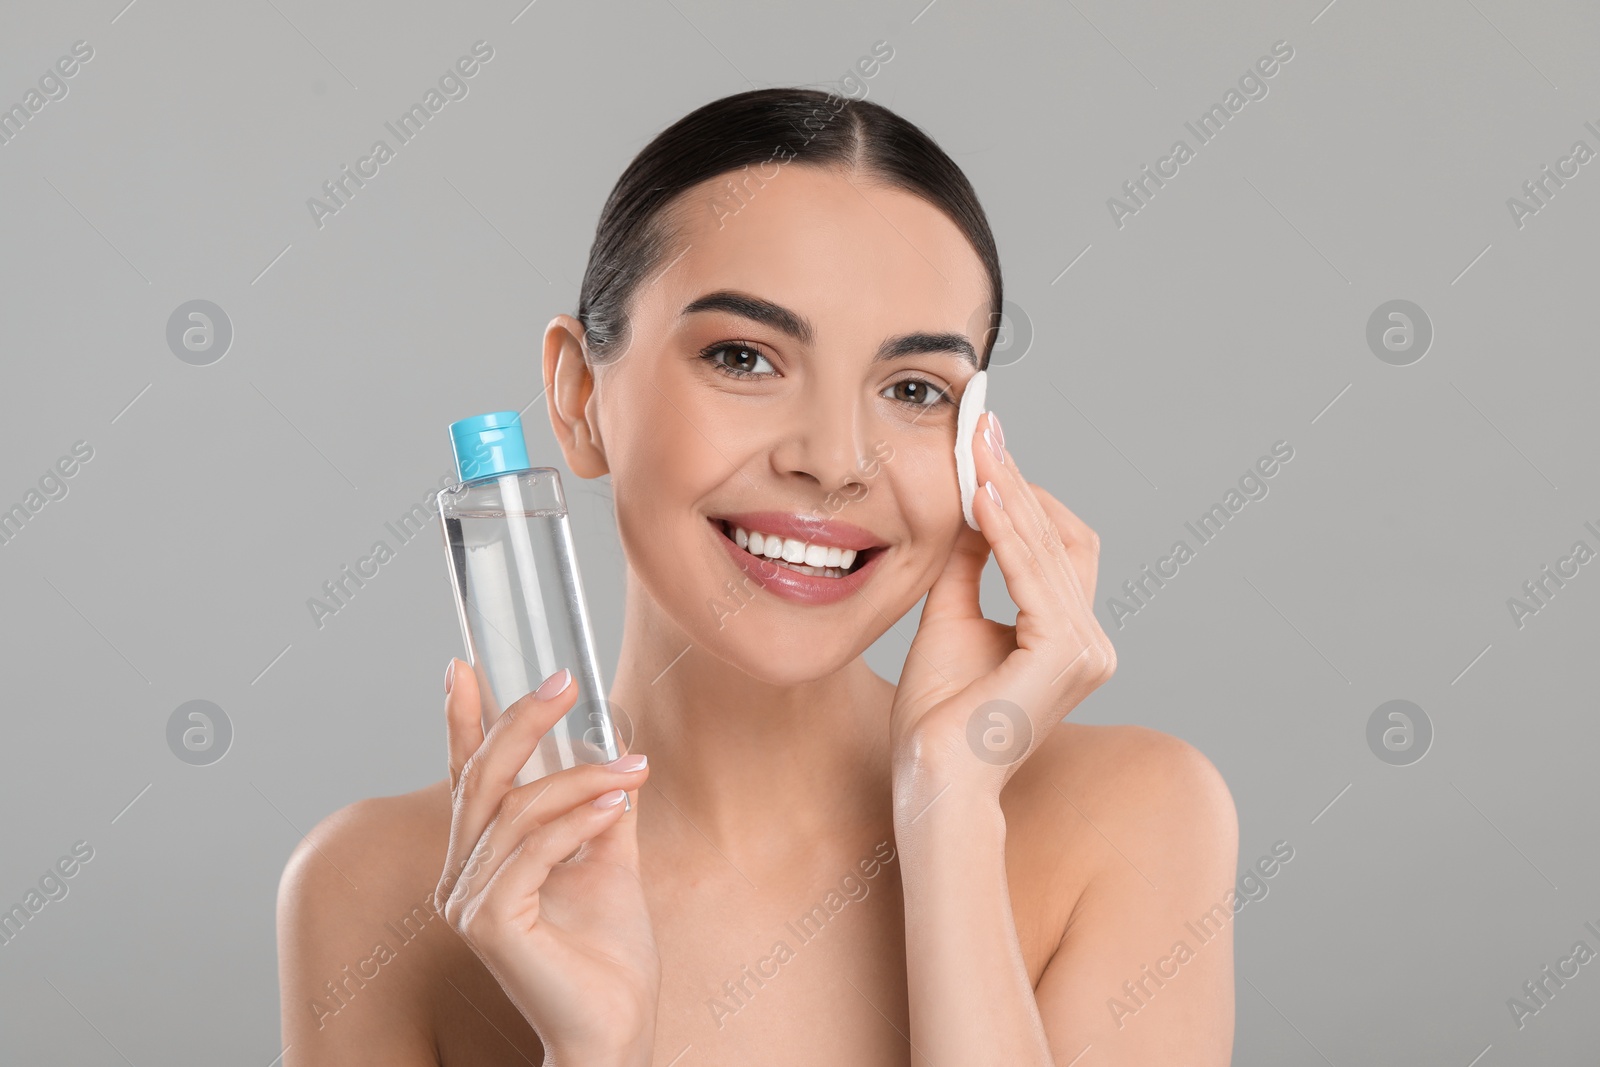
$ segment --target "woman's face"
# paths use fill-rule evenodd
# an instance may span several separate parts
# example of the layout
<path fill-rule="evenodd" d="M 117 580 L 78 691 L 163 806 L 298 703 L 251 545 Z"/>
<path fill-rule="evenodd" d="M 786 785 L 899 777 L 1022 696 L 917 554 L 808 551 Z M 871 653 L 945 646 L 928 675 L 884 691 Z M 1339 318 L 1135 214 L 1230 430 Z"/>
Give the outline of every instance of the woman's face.
<path fill-rule="evenodd" d="M 599 368 L 590 411 L 612 480 L 621 540 L 636 577 L 699 647 L 770 683 L 791 684 L 829 674 L 863 651 L 929 589 L 964 527 L 953 453 L 959 399 L 980 358 L 989 305 L 988 278 L 976 253 L 952 220 L 916 196 L 835 170 L 789 163 L 763 183 L 750 177 L 741 202 L 727 193 L 726 175 L 687 192 L 677 204 L 677 243 L 637 293 L 630 313 L 631 341 L 621 356 Z M 738 526 L 810 545 L 824 564 L 811 576 L 738 546 Z M 850 574 L 826 568 L 828 547 L 858 549 Z"/>

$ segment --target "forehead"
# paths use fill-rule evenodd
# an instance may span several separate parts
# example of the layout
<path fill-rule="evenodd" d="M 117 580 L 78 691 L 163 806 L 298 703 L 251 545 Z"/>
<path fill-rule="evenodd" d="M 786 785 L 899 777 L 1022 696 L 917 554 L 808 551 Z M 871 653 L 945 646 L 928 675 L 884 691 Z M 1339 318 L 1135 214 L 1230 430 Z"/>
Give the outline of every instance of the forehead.
<path fill-rule="evenodd" d="M 722 175 L 687 190 L 674 206 L 676 240 L 656 281 L 653 303 L 670 316 L 701 294 L 722 288 L 746 291 L 800 312 L 817 324 L 821 342 L 832 332 L 871 338 L 900 331 L 937 329 L 960 332 L 977 342 L 988 317 L 989 285 L 981 260 L 959 227 L 939 209 L 916 195 L 840 169 L 774 162 Z"/>

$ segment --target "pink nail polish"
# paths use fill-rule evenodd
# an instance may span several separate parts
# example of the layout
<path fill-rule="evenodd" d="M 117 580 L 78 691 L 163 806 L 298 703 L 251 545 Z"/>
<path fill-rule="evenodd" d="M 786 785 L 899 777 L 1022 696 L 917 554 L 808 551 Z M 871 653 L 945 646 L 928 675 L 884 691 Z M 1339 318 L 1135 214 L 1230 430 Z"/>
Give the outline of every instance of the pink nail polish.
<path fill-rule="evenodd" d="M 989 495 L 995 504 L 1003 509 L 1004 506 L 999 493 L 994 486 L 991 481 L 985 481 L 985 487 Z"/>
<path fill-rule="evenodd" d="M 603 809 L 613 807 L 627 799 L 625 790 L 617 789 L 601 795 L 592 802 L 593 806 Z"/>
<path fill-rule="evenodd" d="M 450 694 L 453 684 L 453 676 L 456 659 L 452 658 L 447 667 L 445 682 L 445 690 L 446 694 Z"/>
<path fill-rule="evenodd" d="M 1005 443 L 1005 437 L 997 415 L 991 411 L 989 416 L 992 427 L 998 439 L 1000 446 L 1004 449 Z"/>
<path fill-rule="evenodd" d="M 992 454 L 999 463 L 1004 464 L 1004 455 L 991 430 L 987 428 L 983 432 L 983 436 Z"/>
<path fill-rule="evenodd" d="M 643 769 L 647 764 L 647 756 L 643 754 L 630 754 L 621 757 L 614 761 L 602 765 L 609 770 L 621 773 L 627 773 Z"/>
<path fill-rule="evenodd" d="M 569 669 L 563 668 L 562 670 L 552 675 L 541 683 L 534 695 L 537 700 L 544 701 L 550 700 L 565 690 L 572 680 L 572 675 Z"/>

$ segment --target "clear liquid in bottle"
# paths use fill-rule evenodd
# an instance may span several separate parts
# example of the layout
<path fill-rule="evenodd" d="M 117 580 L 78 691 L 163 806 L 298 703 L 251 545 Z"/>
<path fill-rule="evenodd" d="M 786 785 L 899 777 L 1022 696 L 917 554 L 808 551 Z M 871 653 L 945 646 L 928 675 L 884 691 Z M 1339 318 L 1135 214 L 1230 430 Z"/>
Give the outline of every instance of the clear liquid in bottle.
<path fill-rule="evenodd" d="M 463 482 L 440 492 L 438 499 L 454 593 L 467 653 L 479 684 L 485 733 L 509 706 L 563 667 L 570 668 L 579 688 L 577 705 L 550 728 L 515 780 L 520 785 L 581 762 L 608 762 L 621 754 L 596 654 L 559 473 L 553 468 L 527 468 L 519 419 L 514 412 L 498 412 L 451 424 Z"/>

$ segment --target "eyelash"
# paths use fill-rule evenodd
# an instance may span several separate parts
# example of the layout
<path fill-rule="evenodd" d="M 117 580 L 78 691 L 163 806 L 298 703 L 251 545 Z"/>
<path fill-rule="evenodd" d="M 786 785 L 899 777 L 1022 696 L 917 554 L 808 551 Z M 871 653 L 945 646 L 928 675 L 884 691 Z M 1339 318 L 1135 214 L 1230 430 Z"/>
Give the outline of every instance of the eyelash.
<path fill-rule="evenodd" d="M 753 353 L 762 359 L 767 357 L 755 346 L 750 343 L 722 341 L 701 350 L 699 357 L 721 373 L 734 378 L 743 379 L 768 377 L 768 375 L 731 367 L 718 361 L 717 357 L 721 352 L 743 350 Z M 941 389 L 925 378 L 907 378 L 892 384 L 889 388 L 908 382 L 917 382 L 925 385 L 939 395 L 939 399 L 927 405 L 905 400 L 898 401 L 911 407 L 930 408 L 946 404 L 952 406 L 956 403 L 947 390 Z"/>

